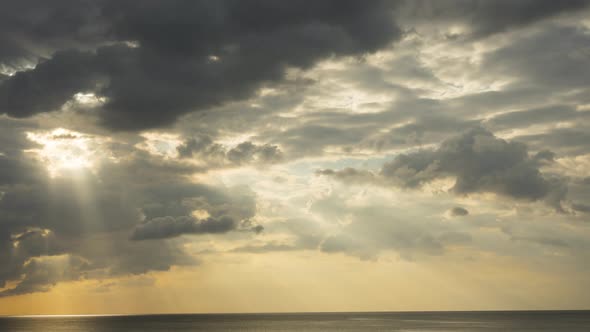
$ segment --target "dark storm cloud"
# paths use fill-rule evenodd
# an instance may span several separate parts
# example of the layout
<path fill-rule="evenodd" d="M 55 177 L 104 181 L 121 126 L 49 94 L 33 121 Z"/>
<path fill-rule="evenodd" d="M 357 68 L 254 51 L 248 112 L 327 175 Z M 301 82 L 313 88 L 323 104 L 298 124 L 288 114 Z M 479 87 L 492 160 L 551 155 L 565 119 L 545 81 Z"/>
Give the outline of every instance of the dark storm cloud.
<path fill-rule="evenodd" d="M 40 57 L 47 56 L 59 49 L 93 47 L 98 43 L 105 41 L 100 15 L 100 11 L 97 5 L 100 1 L 88 1 L 58 0 L 50 2 L 39 0 L 24 0 L 22 1 L 3 1 L 0 13 L 0 59 L 0 65 L 17 67 L 35 62 Z"/>
<path fill-rule="evenodd" d="M 510 142 L 496 137 L 490 132 L 482 128 L 474 128 L 461 135 L 447 139 L 436 150 L 424 150 L 396 156 L 393 160 L 383 165 L 376 183 L 388 182 L 393 185 L 405 188 L 417 188 L 436 179 L 455 177 L 455 183 L 451 190 L 459 195 L 481 192 L 489 192 L 523 200 L 544 200 L 559 210 L 567 190 L 563 179 L 547 176 L 540 172 L 540 166 L 544 163 L 552 161 L 554 155 L 546 150 L 530 157 L 526 145 L 516 142 Z M 320 171 L 319 174 L 331 176 L 344 181 L 358 182 L 363 179 L 374 180 L 372 173 L 348 169 L 339 171 L 327 170 Z M 364 174 L 359 178 L 359 174 Z"/>
<path fill-rule="evenodd" d="M 378 1 L 364 3 L 353 1 L 322 1 L 310 3 L 263 1 L 242 2 L 236 1 L 148 1 L 141 4 L 128 1 L 102 1 L 94 3 L 94 10 L 101 14 L 93 20 L 104 29 L 98 29 L 96 38 L 117 42 L 133 41 L 139 47 L 128 47 L 123 44 L 97 47 L 94 51 L 83 51 L 79 48 L 55 47 L 59 51 L 32 70 L 20 72 L 4 81 L 0 86 L 0 110 L 14 117 L 24 117 L 57 109 L 77 92 L 93 92 L 108 99 L 100 112 L 104 126 L 115 129 L 142 129 L 170 124 L 181 114 L 245 98 L 265 83 L 281 81 L 288 67 L 308 68 L 320 59 L 334 55 L 357 55 L 374 51 L 399 38 L 401 32 L 392 20 L 391 11 L 394 3 Z M 92 23 L 84 23 L 83 17 L 70 20 L 72 30 L 77 31 Z M 59 24 L 60 15 L 55 15 L 55 25 Z"/>
<path fill-rule="evenodd" d="M 93 67 L 92 54 L 75 51 L 68 51 L 55 54 L 52 59 L 38 64 L 34 70 L 20 72 L 0 84 L 1 110 L 10 116 L 21 117 L 27 117 L 42 112 L 46 112 L 58 109 L 76 93 L 92 91 L 98 82 L 99 74 Z"/>

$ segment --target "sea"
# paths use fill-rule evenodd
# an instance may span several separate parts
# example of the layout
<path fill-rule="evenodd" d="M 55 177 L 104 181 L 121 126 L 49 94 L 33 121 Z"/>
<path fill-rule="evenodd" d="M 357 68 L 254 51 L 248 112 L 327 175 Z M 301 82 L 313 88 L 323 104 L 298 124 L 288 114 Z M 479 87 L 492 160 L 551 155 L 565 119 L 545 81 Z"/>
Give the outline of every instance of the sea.
<path fill-rule="evenodd" d="M 100 332 L 123 332 L 200 331 L 282 331 L 286 332 L 297 331 L 383 331 L 418 332 L 436 331 L 440 332 L 471 331 L 475 332 L 510 331 L 553 331 L 558 332 L 571 331 L 590 332 L 590 311 L 488 311 L 484 312 L 393 312 L 347 313 L 237 314 L 182 314 L 148 315 L 64 316 L 44 316 L 0 317 L 0 332 L 70 332 L 77 331 Z"/>

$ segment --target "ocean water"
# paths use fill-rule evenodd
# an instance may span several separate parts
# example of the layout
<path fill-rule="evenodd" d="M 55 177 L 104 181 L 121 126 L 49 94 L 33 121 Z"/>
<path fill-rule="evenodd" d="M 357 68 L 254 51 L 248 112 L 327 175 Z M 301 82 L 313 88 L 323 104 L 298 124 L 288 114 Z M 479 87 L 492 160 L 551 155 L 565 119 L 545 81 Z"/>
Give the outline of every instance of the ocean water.
<path fill-rule="evenodd" d="M 410 312 L 374 313 L 312 313 L 290 314 L 188 314 L 166 315 L 110 316 L 8 317 L 0 317 L 0 331 L 13 332 L 71 332 L 75 331 L 106 332 L 140 331 L 144 332 L 177 331 L 290 331 L 394 331 L 407 332 L 438 331 L 442 332 L 461 331 L 489 332 L 496 331 L 576 331 L 590 332 L 590 311 L 513 311 L 511 312 Z"/>

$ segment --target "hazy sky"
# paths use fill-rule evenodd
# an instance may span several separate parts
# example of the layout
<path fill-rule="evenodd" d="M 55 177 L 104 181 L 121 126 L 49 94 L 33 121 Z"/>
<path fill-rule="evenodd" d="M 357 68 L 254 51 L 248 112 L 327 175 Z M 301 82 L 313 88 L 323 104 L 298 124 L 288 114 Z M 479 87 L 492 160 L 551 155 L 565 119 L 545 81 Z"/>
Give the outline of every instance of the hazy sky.
<path fill-rule="evenodd" d="M 305 311 L 503 309 L 590 309 L 590 2 L 577 0 L 253 1 L 1 0 L 0 7 L 0 314 Z"/>

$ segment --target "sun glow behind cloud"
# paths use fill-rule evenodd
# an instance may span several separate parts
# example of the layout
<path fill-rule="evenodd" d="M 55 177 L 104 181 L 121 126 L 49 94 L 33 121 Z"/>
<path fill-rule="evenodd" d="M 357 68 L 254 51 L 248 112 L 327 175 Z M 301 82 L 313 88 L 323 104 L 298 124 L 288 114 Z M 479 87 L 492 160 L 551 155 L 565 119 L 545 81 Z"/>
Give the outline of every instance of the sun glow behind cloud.
<path fill-rule="evenodd" d="M 108 140 L 106 139 L 88 135 L 62 128 L 58 128 L 48 132 L 27 132 L 27 138 L 32 141 L 39 144 L 41 148 L 27 150 L 27 152 L 33 153 L 37 157 L 45 164 L 51 177 L 62 176 L 81 170 L 87 169 L 93 171 L 99 160 L 108 156 L 100 146 Z"/>

